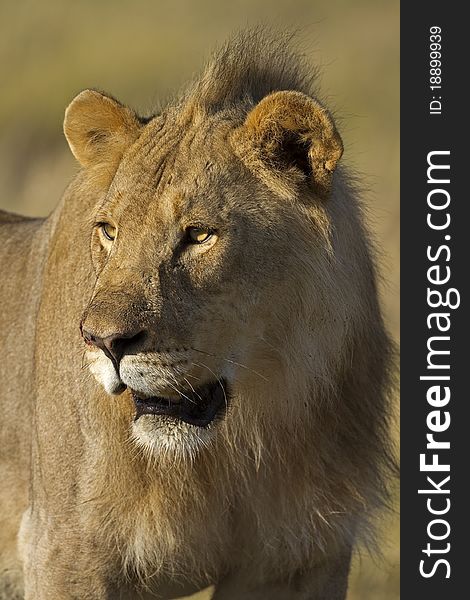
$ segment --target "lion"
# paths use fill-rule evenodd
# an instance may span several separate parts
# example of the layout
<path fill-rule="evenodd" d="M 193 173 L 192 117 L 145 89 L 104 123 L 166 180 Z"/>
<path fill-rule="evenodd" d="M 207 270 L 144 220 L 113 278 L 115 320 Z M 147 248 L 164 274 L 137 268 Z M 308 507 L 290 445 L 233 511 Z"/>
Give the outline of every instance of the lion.
<path fill-rule="evenodd" d="M 391 348 L 379 306 L 374 259 L 355 185 L 339 162 L 344 148 L 332 115 L 319 101 L 311 71 L 285 42 L 256 32 L 240 34 L 219 50 L 200 76 L 179 96 L 150 117 L 143 117 L 105 93 L 90 89 L 80 92 L 66 109 L 63 132 L 81 168 L 51 215 L 43 220 L 0 214 L 1 306 L 1 511 L 0 546 L 1 598 L 35 600 L 174 598 L 214 585 L 214 600 L 345 600 L 352 549 L 370 536 L 374 515 L 386 503 L 388 472 L 392 464 L 388 432 Z"/>

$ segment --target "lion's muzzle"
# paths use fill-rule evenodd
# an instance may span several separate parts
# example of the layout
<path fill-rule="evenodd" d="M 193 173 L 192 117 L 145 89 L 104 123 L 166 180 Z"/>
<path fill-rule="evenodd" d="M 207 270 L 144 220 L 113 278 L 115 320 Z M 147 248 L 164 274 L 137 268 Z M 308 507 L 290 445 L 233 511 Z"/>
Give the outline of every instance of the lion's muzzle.
<path fill-rule="evenodd" d="M 99 334 L 84 320 L 80 327 L 84 342 L 94 351 L 95 357 L 90 364 L 91 371 L 108 392 L 113 395 L 122 393 L 127 387 L 131 393 L 135 406 L 135 422 L 145 415 L 181 422 L 200 428 L 207 428 L 216 418 L 223 417 L 228 404 L 227 380 L 222 374 L 218 375 L 207 365 L 196 362 L 188 348 L 162 348 L 152 342 L 153 338 L 149 330 L 132 328 L 108 335 Z M 196 380 L 199 385 L 189 383 L 190 376 Z M 193 372 L 199 367 L 198 374 Z"/>

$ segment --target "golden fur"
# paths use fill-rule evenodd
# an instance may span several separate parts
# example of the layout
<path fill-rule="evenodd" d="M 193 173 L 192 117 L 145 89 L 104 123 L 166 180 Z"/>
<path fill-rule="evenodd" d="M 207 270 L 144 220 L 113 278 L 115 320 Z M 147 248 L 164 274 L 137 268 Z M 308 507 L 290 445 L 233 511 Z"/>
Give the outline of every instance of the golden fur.
<path fill-rule="evenodd" d="M 391 463 L 388 450 L 388 371 L 390 348 L 379 311 L 373 262 L 355 189 L 338 164 L 343 148 L 331 116 L 315 98 L 301 62 L 280 41 L 268 40 L 258 33 L 242 35 L 223 48 L 181 98 L 145 120 L 111 98 L 96 91 L 83 91 L 67 108 L 64 129 L 72 151 L 83 167 L 49 219 L 29 220 L 0 215 L 0 256 L 3 282 L 1 328 L 2 425 L 0 435 L 1 510 L 0 597 L 44 600 L 176 597 L 214 583 L 216 599 L 344 599 L 351 546 L 369 531 L 371 518 L 386 496 L 386 475 Z M 147 415 L 134 422 L 134 405 L 126 385 L 149 396 L 211 378 L 228 381 L 228 412 L 205 428 Z M 78 325 L 104 338 L 115 332 L 146 332 L 121 359 L 119 376 L 102 350 L 85 346 Z M 218 231 L 208 246 L 187 246 L 181 241 L 185 227 L 206 224 Z M 118 232 L 114 242 L 102 238 L 101 222 L 111 222 Z"/>

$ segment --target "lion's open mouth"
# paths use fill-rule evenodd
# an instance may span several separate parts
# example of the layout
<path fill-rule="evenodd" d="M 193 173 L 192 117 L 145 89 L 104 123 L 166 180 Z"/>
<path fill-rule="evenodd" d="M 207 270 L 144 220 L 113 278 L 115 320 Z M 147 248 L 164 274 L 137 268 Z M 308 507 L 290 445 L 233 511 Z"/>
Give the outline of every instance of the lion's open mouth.
<path fill-rule="evenodd" d="M 180 420 L 194 426 L 207 427 L 216 417 L 221 415 L 226 410 L 228 402 L 227 384 L 224 380 L 208 383 L 198 388 L 183 391 L 177 399 L 156 396 L 144 398 L 139 396 L 134 392 L 132 394 L 136 409 L 135 421 L 144 415 L 152 415 L 165 416 Z"/>

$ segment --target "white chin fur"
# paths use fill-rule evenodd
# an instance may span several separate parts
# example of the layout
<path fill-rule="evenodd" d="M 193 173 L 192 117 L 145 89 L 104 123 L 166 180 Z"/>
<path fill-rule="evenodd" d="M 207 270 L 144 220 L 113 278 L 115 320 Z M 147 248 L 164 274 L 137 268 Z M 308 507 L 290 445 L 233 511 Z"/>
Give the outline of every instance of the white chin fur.
<path fill-rule="evenodd" d="M 171 460 L 192 460 L 201 449 L 209 446 L 215 434 L 215 428 L 210 426 L 204 428 L 193 426 L 189 424 L 169 418 L 150 415 L 144 415 L 132 424 L 132 439 L 142 450 L 146 457 L 150 459 L 167 458 Z"/>

